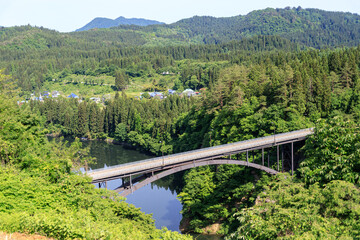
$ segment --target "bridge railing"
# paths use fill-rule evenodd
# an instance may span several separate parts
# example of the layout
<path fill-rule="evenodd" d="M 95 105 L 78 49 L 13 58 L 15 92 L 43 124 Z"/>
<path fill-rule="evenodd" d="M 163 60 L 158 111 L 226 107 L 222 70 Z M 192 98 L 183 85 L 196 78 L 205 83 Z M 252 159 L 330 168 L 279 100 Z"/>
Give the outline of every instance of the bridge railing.
<path fill-rule="evenodd" d="M 296 136 L 303 137 L 305 132 L 313 132 L 313 128 L 309 128 L 290 132 L 273 135 L 266 136 L 254 139 L 247 140 L 210 147 L 179 153 L 154 158 L 128 163 L 107 167 L 106 170 L 109 170 L 119 168 L 120 166 L 125 168 L 128 166 L 132 166 L 136 163 L 137 164 L 148 164 L 152 162 L 166 161 L 166 164 L 170 164 L 177 163 L 183 161 L 188 161 L 193 160 L 189 158 L 194 158 L 208 157 L 210 155 L 206 153 L 211 149 L 211 155 L 223 155 L 225 152 L 220 150 L 226 148 L 226 152 L 235 152 L 239 150 L 237 145 L 241 144 L 243 149 L 254 147 L 254 142 L 263 142 L 262 145 L 271 144 L 273 143 L 276 144 L 276 139 L 280 140 L 283 136 L 291 134 L 292 139 L 298 137 Z M 88 171 L 88 173 L 94 173 L 104 171 L 104 169 L 97 169 Z M 188 158 L 184 157 L 187 155 L 191 155 L 193 157 Z M 169 160 L 173 158 L 173 161 Z"/>

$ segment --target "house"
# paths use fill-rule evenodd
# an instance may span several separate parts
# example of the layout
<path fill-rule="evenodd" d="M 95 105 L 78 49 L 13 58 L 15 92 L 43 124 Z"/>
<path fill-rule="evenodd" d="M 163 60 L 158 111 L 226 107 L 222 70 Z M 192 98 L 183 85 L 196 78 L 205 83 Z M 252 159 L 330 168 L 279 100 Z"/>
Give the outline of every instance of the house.
<path fill-rule="evenodd" d="M 43 101 L 43 97 L 41 95 L 41 93 L 39 97 L 34 97 L 33 101 L 34 99 L 34 101 L 38 101 L 42 102 Z"/>
<path fill-rule="evenodd" d="M 50 95 L 49 91 L 44 91 L 42 94 L 42 96 L 47 98 L 47 97 L 51 96 Z"/>
<path fill-rule="evenodd" d="M 152 92 L 151 94 L 150 92 L 150 97 L 152 98 L 156 98 L 154 97 L 158 98 L 163 99 L 164 97 L 162 93 L 158 92 Z"/>
<path fill-rule="evenodd" d="M 25 100 L 21 101 L 17 101 L 17 103 L 20 107 L 21 106 L 26 103 L 28 103 L 28 101 L 23 101 Z"/>
<path fill-rule="evenodd" d="M 171 95 L 175 94 L 177 92 L 175 90 L 169 89 L 168 90 L 168 94 Z"/>
<path fill-rule="evenodd" d="M 111 95 L 109 94 L 104 94 L 101 99 L 102 99 L 102 102 L 105 103 L 105 102 L 110 100 L 111 99 Z"/>
<path fill-rule="evenodd" d="M 79 98 L 76 94 L 72 93 L 66 98 Z"/>
<path fill-rule="evenodd" d="M 51 94 L 53 98 L 57 98 L 59 95 L 60 97 L 60 95 L 59 91 L 53 91 Z"/>
<path fill-rule="evenodd" d="M 89 99 L 93 101 L 96 103 L 98 103 L 102 100 L 98 97 L 93 97 Z"/>
<path fill-rule="evenodd" d="M 189 97 L 192 96 L 196 95 L 195 91 L 191 89 L 187 89 L 183 91 L 182 94 Z"/>

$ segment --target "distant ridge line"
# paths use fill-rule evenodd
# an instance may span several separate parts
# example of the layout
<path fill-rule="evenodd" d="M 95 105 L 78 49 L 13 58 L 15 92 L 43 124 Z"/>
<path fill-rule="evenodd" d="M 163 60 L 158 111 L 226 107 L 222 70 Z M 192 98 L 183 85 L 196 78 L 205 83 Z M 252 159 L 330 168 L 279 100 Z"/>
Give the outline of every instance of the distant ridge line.
<path fill-rule="evenodd" d="M 116 27 L 120 25 L 132 25 L 141 26 L 156 25 L 165 24 L 165 23 L 154 20 L 150 20 L 142 18 L 126 18 L 121 16 L 115 19 L 104 18 L 98 17 L 94 19 L 90 22 L 81 28 L 77 29 L 76 32 L 90 30 L 90 29 L 99 28 L 107 28 Z"/>

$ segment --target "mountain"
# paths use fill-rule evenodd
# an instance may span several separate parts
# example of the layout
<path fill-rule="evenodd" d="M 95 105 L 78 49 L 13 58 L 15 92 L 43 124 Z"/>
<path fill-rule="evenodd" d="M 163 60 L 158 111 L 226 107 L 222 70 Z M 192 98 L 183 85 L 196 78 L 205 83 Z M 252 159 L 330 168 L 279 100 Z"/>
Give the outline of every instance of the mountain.
<path fill-rule="evenodd" d="M 151 25 L 164 24 L 164 23 L 153 20 L 149 20 L 141 18 L 131 18 L 129 19 L 124 17 L 120 17 L 114 20 L 106 18 L 96 18 L 94 19 L 83 27 L 76 30 L 77 31 L 84 31 L 96 28 L 108 28 L 115 27 L 121 25 L 127 25 L 146 26 Z"/>
<path fill-rule="evenodd" d="M 344 46 L 356 46 L 360 44 L 360 16 L 356 14 L 340 12 L 333 12 L 316 9 L 303 9 L 299 7 L 295 8 L 274 9 L 270 8 L 251 12 L 247 15 L 219 18 L 207 16 L 197 16 L 179 21 L 172 24 L 159 24 L 143 26 L 133 25 L 121 25 L 110 28 L 100 28 L 101 25 L 91 31 L 82 31 L 67 33 L 61 33 L 39 28 L 33 28 L 28 26 L 0 29 L 0 48 L 28 49 L 33 48 L 45 48 L 73 46 L 86 46 L 86 48 L 96 48 L 100 46 L 173 46 L 195 44 L 220 44 L 249 39 L 259 36 L 273 36 L 280 37 L 296 44 L 320 49 L 324 48 Z M 99 20 L 98 21 L 108 25 L 115 20 Z M 143 20 L 133 22 L 141 25 L 140 21 L 150 22 Z M 119 17 L 118 21 L 126 19 Z"/>
<path fill-rule="evenodd" d="M 253 11 L 246 15 L 240 15 L 232 17 L 217 18 L 208 16 L 196 16 L 188 19 L 184 19 L 169 25 L 159 25 L 143 27 L 131 26 L 119 26 L 118 29 L 131 29 L 143 32 L 153 32 L 159 37 L 177 39 L 185 39 L 191 43 L 216 44 L 227 42 L 260 35 L 273 35 L 280 36 L 301 44 L 317 48 L 325 47 L 344 46 L 354 46 L 360 44 L 360 16 L 356 14 L 340 12 L 334 12 L 315 9 L 289 8 L 277 9 L 270 8 Z"/>

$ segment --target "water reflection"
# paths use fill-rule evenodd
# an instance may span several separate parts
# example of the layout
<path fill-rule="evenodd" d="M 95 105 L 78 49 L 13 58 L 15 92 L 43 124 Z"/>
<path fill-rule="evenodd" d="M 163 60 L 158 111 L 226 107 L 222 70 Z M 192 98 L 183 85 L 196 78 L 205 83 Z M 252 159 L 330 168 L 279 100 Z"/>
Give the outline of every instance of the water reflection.
<path fill-rule="evenodd" d="M 155 224 L 157 228 L 165 227 L 173 231 L 179 231 L 179 227 L 182 217 L 180 213 L 182 206 L 177 197 L 183 186 L 183 180 L 182 182 L 183 173 L 180 172 L 158 180 L 155 182 L 139 189 L 133 193 L 127 196 L 127 202 L 141 208 L 142 211 L 148 214 L 153 214 L 153 219 L 155 219 Z M 83 147 L 90 147 L 90 156 L 96 158 L 96 163 L 89 165 L 90 169 L 95 169 L 136 161 L 142 160 L 154 157 L 148 154 L 140 152 L 131 148 L 121 145 L 115 145 L 100 141 L 82 141 Z M 218 235 L 194 235 L 196 240 L 217 240 L 221 239 Z M 121 185 L 121 180 L 112 180 L 107 183 L 108 189 L 115 189 Z M 71 143 L 74 139 L 63 139 Z"/>
<path fill-rule="evenodd" d="M 182 173 L 169 176 L 139 189 L 133 193 L 127 196 L 127 202 L 141 208 L 142 211 L 148 214 L 152 214 L 157 228 L 165 227 L 173 231 L 179 231 L 179 227 L 182 216 L 180 213 L 182 206 L 177 198 L 177 194 L 181 191 L 182 185 Z M 102 168 L 105 166 L 112 166 L 125 163 L 147 159 L 155 156 L 153 156 L 140 152 L 126 146 L 109 144 L 104 142 L 92 141 L 82 142 L 84 147 L 90 147 L 90 155 L 97 159 L 96 163 L 89 166 L 92 169 Z M 112 180 L 107 183 L 108 189 L 115 189 L 121 185 L 121 180 Z"/>
<path fill-rule="evenodd" d="M 179 231 L 179 225 L 183 215 L 179 214 L 182 209 L 182 205 L 176 197 L 176 193 L 172 193 L 164 188 L 156 186 L 156 184 L 150 185 L 151 184 L 139 189 L 135 192 L 127 196 L 127 202 L 141 208 L 142 211 L 149 214 L 153 214 L 153 218 L 156 220 L 155 223 L 156 227 L 159 228 L 165 227 L 173 231 Z"/>

